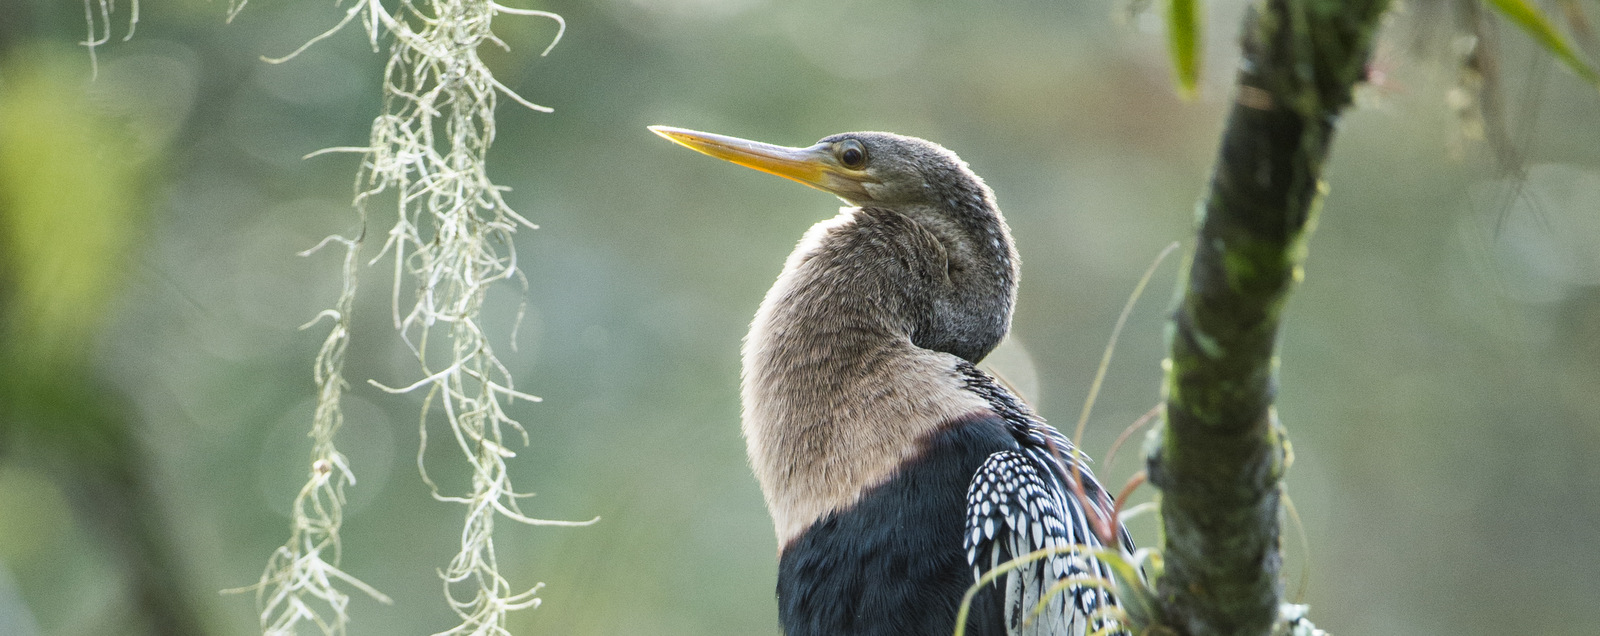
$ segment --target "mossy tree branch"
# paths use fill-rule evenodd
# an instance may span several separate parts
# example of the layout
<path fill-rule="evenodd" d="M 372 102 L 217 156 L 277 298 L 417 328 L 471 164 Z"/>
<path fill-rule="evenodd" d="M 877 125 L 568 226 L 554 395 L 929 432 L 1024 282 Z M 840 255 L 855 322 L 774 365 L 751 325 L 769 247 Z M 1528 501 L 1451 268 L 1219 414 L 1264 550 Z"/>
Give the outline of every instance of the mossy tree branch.
<path fill-rule="evenodd" d="M 1164 435 L 1147 460 L 1151 482 L 1160 487 L 1165 566 L 1158 585 L 1161 624 L 1189 636 L 1267 634 L 1278 618 L 1282 592 L 1279 493 L 1286 451 L 1274 408 L 1277 333 L 1288 294 L 1297 281 L 1324 188 L 1320 180 L 1340 111 L 1350 104 L 1353 85 L 1362 80 L 1386 0 L 1265 0 L 1247 13 L 1236 96 L 1205 203 L 1186 287 L 1171 323 Z"/>

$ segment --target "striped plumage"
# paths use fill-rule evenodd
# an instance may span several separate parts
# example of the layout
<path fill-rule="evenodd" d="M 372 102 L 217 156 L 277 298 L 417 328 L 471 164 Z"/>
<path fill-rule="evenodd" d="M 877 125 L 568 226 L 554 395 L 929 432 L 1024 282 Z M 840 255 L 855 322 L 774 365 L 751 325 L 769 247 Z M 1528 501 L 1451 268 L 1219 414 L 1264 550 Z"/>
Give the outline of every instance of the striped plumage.
<path fill-rule="evenodd" d="M 996 347 L 1009 329 L 1016 291 L 1017 259 L 1011 236 L 989 188 L 954 154 L 931 142 L 885 133 L 849 133 L 831 136 L 808 148 L 786 148 L 693 131 L 655 127 L 656 133 L 707 154 L 806 183 L 839 196 L 850 205 L 805 234 L 759 309 L 744 346 L 743 433 L 779 539 L 779 618 L 788 636 L 947 634 L 954 629 L 959 599 L 984 571 L 1041 548 L 1099 545 L 1088 515 L 1109 515 L 1110 501 L 1070 443 L 1007 389 L 973 365 Z M 1095 579 L 1110 580 L 1106 566 L 1088 553 L 1071 550 L 1017 569 L 983 589 L 974 599 L 966 633 L 980 635 L 1119 633 L 1108 611 L 1117 601 Z M 1070 582 L 1035 616 L 1034 607 L 1063 579 Z M 1069 485 L 1079 479 L 1092 514 Z"/>

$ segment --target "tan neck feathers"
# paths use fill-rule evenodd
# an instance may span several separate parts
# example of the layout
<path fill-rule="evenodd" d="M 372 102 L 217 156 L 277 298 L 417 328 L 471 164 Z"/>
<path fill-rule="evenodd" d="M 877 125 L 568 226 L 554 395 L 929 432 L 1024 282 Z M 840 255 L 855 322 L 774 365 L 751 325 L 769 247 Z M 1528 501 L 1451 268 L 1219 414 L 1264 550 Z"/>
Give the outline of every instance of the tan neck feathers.
<path fill-rule="evenodd" d="M 917 456 L 929 435 L 951 422 L 988 409 L 986 401 L 964 388 L 957 369 L 959 357 L 915 347 L 894 315 L 874 308 L 887 301 L 843 278 L 828 245 L 842 233 L 854 231 L 856 208 L 845 208 L 838 217 L 814 225 L 790 257 L 781 276 L 765 298 L 746 339 L 743 356 L 743 430 L 750 458 L 775 524 L 780 547 L 789 543 L 819 518 L 852 505 L 865 490 L 890 478 L 901 464 Z"/>

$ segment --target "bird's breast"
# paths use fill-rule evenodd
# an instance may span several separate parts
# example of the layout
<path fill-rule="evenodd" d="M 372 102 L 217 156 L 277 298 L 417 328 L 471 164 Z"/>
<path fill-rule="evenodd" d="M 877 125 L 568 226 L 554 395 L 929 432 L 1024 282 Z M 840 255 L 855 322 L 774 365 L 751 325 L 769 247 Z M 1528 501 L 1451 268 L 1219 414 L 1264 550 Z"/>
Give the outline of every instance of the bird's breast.
<path fill-rule="evenodd" d="M 900 466 L 889 479 L 863 492 L 850 506 L 824 514 L 786 545 L 779 559 L 778 594 L 780 620 L 788 636 L 847 634 L 893 635 L 906 634 L 949 634 L 954 626 L 957 602 L 974 580 L 962 546 L 967 487 L 977 469 L 993 452 L 1017 448 L 999 417 L 972 418 L 940 430 L 925 439 L 923 453 Z M 987 590 L 974 604 L 967 634 L 989 634 L 1002 620 Z"/>
<path fill-rule="evenodd" d="M 965 388 L 956 368 L 958 357 L 919 349 L 906 342 L 864 355 L 847 365 L 830 364 L 825 356 L 789 365 L 771 365 L 747 374 L 743 429 L 751 462 L 771 512 L 780 546 L 790 542 L 823 515 L 853 506 L 864 492 L 892 478 L 901 468 L 926 453 L 930 439 L 941 430 L 989 412 L 989 403 Z"/>

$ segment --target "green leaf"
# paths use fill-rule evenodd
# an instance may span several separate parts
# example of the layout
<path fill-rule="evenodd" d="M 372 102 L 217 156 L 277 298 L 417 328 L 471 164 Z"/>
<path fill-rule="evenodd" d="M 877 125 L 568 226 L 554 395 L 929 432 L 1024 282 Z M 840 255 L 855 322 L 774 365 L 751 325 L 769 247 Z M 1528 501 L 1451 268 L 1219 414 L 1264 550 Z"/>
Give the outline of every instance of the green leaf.
<path fill-rule="evenodd" d="M 1199 10 L 1196 0 L 1168 0 L 1167 15 L 1169 42 L 1169 52 L 1172 59 L 1175 79 L 1178 85 L 1180 93 L 1184 98 L 1193 98 L 1196 93 L 1200 69 L 1200 55 Z"/>
<path fill-rule="evenodd" d="M 1524 0 L 1488 0 L 1489 4 L 1535 39 L 1538 43 L 1564 63 L 1587 82 L 1600 88 L 1600 73 L 1578 56 L 1575 51 L 1555 28 L 1551 21 L 1538 9 Z"/>

